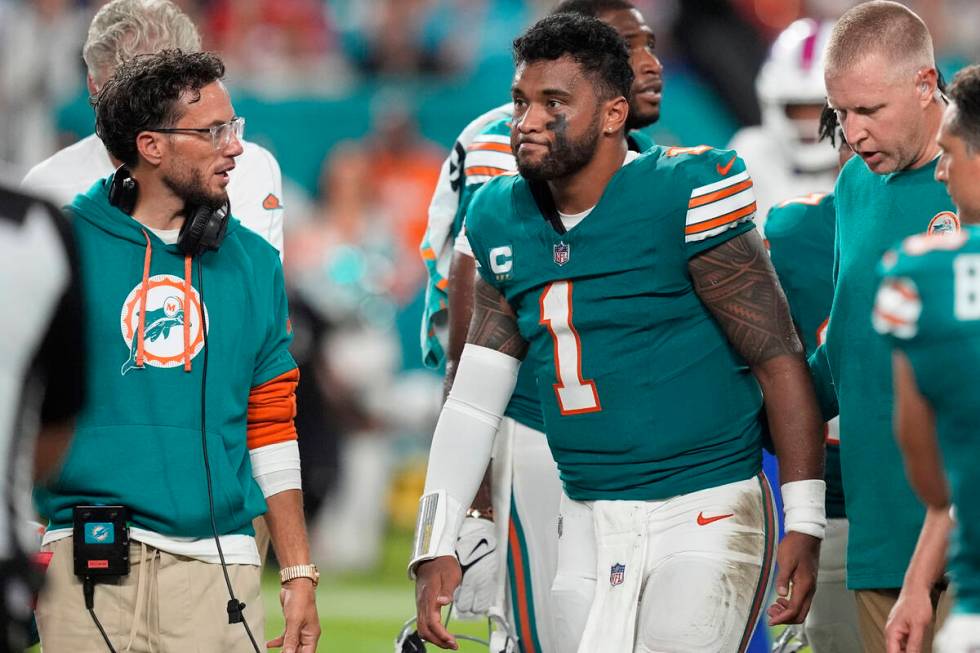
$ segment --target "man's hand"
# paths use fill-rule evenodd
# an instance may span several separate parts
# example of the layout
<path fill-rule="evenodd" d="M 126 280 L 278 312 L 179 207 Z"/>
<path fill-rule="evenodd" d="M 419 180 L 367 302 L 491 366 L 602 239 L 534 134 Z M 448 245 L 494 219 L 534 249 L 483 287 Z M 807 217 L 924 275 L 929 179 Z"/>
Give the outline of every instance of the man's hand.
<path fill-rule="evenodd" d="M 463 619 L 474 619 L 487 615 L 496 594 L 496 581 L 498 566 L 497 543 L 494 523 L 486 519 L 469 517 L 463 521 L 455 549 L 462 571 L 462 580 L 455 594 L 454 605 L 456 615 Z"/>
<path fill-rule="evenodd" d="M 926 587 L 912 587 L 904 585 L 886 623 L 885 634 L 887 653 L 921 653 L 926 629 L 932 624 L 934 615 L 930 589 Z"/>
<path fill-rule="evenodd" d="M 315 591 L 311 580 L 306 578 L 297 578 L 284 583 L 279 594 L 285 620 L 285 629 L 283 634 L 267 643 L 267 648 L 282 648 L 282 653 L 316 653 L 317 645 L 321 632 L 315 599 Z"/>
<path fill-rule="evenodd" d="M 455 556 L 441 556 L 419 564 L 416 570 L 416 590 L 417 624 L 418 632 L 423 639 L 445 649 L 458 650 L 458 644 L 442 624 L 441 617 L 441 608 L 451 603 L 451 598 L 460 582 L 462 575 L 459 563 Z"/>
<path fill-rule="evenodd" d="M 776 577 L 777 601 L 767 610 L 770 626 L 783 624 L 802 623 L 808 613 L 816 585 L 816 577 L 819 559 L 820 539 L 798 532 L 792 531 L 786 533 L 778 548 L 777 559 L 778 572 Z"/>

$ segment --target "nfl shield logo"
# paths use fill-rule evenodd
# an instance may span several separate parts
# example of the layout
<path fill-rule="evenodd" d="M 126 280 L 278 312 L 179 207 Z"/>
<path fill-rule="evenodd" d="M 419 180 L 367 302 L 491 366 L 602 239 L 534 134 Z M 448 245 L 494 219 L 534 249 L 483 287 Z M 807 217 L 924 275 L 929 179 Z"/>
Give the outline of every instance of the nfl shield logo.
<path fill-rule="evenodd" d="M 557 265 L 562 266 L 568 262 L 570 257 L 570 245 L 560 241 L 554 245 L 554 261 Z"/>
<path fill-rule="evenodd" d="M 620 585 L 624 582 L 625 570 L 625 565 L 621 564 L 615 564 L 611 566 L 610 577 L 610 585 L 614 587 Z"/>

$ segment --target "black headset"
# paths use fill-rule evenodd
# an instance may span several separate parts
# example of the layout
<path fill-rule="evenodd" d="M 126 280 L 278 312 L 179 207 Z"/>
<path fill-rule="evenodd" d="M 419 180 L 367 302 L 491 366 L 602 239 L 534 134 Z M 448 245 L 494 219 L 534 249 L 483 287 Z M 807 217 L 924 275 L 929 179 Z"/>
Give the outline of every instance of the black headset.
<path fill-rule="evenodd" d="M 217 250 L 225 237 L 230 216 L 230 203 L 226 200 L 224 204 L 216 210 L 206 206 L 188 206 L 185 221 L 179 232 L 177 244 L 182 252 L 193 257 L 198 256 L 208 251 Z M 128 215 L 132 214 L 138 198 L 139 191 L 138 184 L 125 165 L 121 165 L 112 176 L 108 192 L 108 202 Z"/>

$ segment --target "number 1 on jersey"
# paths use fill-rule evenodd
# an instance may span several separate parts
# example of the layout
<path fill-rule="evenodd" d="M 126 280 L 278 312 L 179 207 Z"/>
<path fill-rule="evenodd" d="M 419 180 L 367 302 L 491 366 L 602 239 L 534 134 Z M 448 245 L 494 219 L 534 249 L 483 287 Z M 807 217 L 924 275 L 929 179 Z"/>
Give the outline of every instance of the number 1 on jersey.
<path fill-rule="evenodd" d="M 583 379 L 581 370 L 582 358 L 581 342 L 579 336 L 572 323 L 572 283 L 568 281 L 557 281 L 548 285 L 542 293 L 540 300 L 541 324 L 547 326 L 551 334 L 553 342 L 557 382 L 554 387 L 562 416 L 601 411 L 601 406 L 596 386 L 593 380 Z"/>

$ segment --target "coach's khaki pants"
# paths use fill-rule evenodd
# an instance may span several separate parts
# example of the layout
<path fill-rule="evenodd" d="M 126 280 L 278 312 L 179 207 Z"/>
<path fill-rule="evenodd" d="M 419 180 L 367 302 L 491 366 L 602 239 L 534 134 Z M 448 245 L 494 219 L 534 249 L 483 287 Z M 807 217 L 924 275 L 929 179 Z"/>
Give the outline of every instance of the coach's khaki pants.
<path fill-rule="evenodd" d="M 899 596 L 900 589 L 886 589 L 882 590 L 859 590 L 855 591 L 863 652 L 868 653 L 886 653 L 885 628 L 889 614 Z M 934 623 L 926 630 L 922 649 L 923 653 L 931 653 L 934 635 L 941 627 L 950 611 L 952 600 L 950 591 L 936 591 L 933 596 L 934 614 Z"/>
<path fill-rule="evenodd" d="M 184 653 L 249 652 L 253 649 L 242 624 L 229 624 L 226 608 L 229 598 L 220 566 L 166 553 L 133 541 L 130 548 L 131 573 L 113 583 L 98 583 L 95 588 L 94 610 L 117 652 L 129 651 L 137 653 L 179 652 Z M 73 573 L 72 537 L 43 547 L 53 554 L 46 575 L 46 585 L 39 598 L 36 615 L 44 653 L 106 653 L 106 646 L 85 606 L 82 583 Z M 260 648 L 264 650 L 264 611 L 261 599 L 259 568 L 251 565 L 228 565 L 228 572 L 237 598 L 246 604 L 245 616 Z"/>

